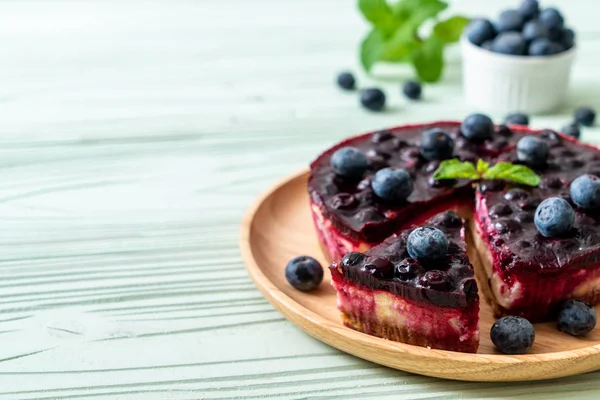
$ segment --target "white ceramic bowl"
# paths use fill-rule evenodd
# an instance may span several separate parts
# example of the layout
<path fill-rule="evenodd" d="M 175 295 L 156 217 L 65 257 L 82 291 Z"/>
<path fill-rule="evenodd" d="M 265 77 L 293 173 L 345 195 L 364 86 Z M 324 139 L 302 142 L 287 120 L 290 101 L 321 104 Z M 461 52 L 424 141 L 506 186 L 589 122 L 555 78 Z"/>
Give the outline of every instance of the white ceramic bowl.
<path fill-rule="evenodd" d="M 461 41 L 461 45 L 463 76 L 463 85 L 467 101 L 471 106 L 478 110 L 502 113 L 516 112 L 533 113 L 543 113 L 550 112 L 561 106 L 566 99 L 569 83 L 571 67 L 576 53 L 575 47 L 556 55 L 540 57 L 513 56 L 494 53 L 476 46 L 463 37 Z"/>

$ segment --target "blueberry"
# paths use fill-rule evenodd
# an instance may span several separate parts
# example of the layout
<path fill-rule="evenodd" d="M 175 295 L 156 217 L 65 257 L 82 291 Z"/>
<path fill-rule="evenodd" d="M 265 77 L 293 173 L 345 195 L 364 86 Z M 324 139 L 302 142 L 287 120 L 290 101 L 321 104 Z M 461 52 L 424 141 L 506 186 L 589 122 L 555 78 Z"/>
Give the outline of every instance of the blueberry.
<path fill-rule="evenodd" d="M 582 175 L 577 178 L 571 183 L 570 190 L 571 199 L 578 206 L 585 209 L 596 209 L 600 208 L 600 178 L 594 175 Z"/>
<path fill-rule="evenodd" d="M 499 33 L 513 31 L 520 31 L 523 27 L 524 19 L 522 15 L 516 10 L 510 10 L 510 9 L 501 12 L 495 24 L 496 31 Z"/>
<path fill-rule="evenodd" d="M 574 115 L 575 122 L 585 126 L 591 126 L 594 124 L 596 115 L 595 111 L 589 107 L 580 107 L 575 110 Z"/>
<path fill-rule="evenodd" d="M 395 203 L 404 202 L 413 191 L 413 181 L 409 173 L 402 169 L 397 169 L 385 168 L 378 171 L 374 176 L 371 183 L 372 188 L 375 194 L 380 198 L 387 201 Z"/>
<path fill-rule="evenodd" d="M 538 15 L 539 11 L 539 5 L 537 0 L 524 0 L 519 7 L 518 11 L 526 21 L 530 20 L 534 18 Z"/>
<path fill-rule="evenodd" d="M 481 114 L 475 113 L 477 114 L 472 114 L 466 117 L 461 126 L 462 135 L 471 140 L 475 140 L 482 141 L 486 139 L 491 138 L 494 132 L 494 125 L 492 120 L 488 116 Z"/>
<path fill-rule="evenodd" d="M 528 352 L 534 343 L 535 337 L 535 330 L 533 326 L 527 319 L 517 316 L 507 316 L 501 318 L 494 323 L 491 329 L 490 334 L 491 339 L 494 344 L 502 353 L 509 354 L 524 354 Z"/>
<path fill-rule="evenodd" d="M 584 302 L 576 300 L 568 300 L 560 307 L 557 326 L 559 330 L 574 336 L 583 336 L 593 330 L 597 322 L 597 316 L 595 311 L 591 306 Z"/>
<path fill-rule="evenodd" d="M 523 32 L 522 30 L 523 37 L 528 43 L 536 39 L 541 38 L 548 38 L 550 34 L 549 29 L 544 26 L 538 21 L 530 21 L 524 25 Z"/>
<path fill-rule="evenodd" d="M 436 228 L 428 226 L 424 226 L 413 230 L 408 237 L 407 242 L 407 251 L 411 257 L 423 263 L 437 260 L 442 258 L 447 255 L 449 243 L 444 233 L 440 230 Z"/>
<path fill-rule="evenodd" d="M 561 132 L 569 136 L 571 136 L 575 138 L 575 139 L 579 139 L 581 134 L 581 131 L 579 126 L 578 123 L 574 122 L 566 125 L 561 128 Z"/>
<path fill-rule="evenodd" d="M 492 44 L 491 51 L 498 53 L 510 55 L 524 55 L 526 50 L 526 43 L 523 37 L 520 33 L 516 32 L 505 32 L 498 35 L 494 40 Z"/>
<path fill-rule="evenodd" d="M 536 136 L 524 136 L 517 142 L 517 156 L 518 160 L 532 166 L 540 166 L 545 164 L 549 155 L 549 146 L 545 141 Z"/>
<path fill-rule="evenodd" d="M 353 90 L 355 87 L 355 79 L 352 73 L 348 72 L 341 72 L 337 77 L 337 83 L 340 88 L 347 90 Z"/>
<path fill-rule="evenodd" d="M 490 21 L 485 19 L 476 19 L 471 22 L 468 26 L 466 30 L 466 35 L 468 40 L 472 43 L 478 46 L 482 45 L 485 42 L 492 39 L 496 36 L 496 32 L 494 27 Z"/>
<path fill-rule="evenodd" d="M 368 109 L 372 111 L 380 111 L 384 108 L 386 100 L 385 93 L 381 89 L 377 88 L 368 88 L 361 91 L 360 97 L 360 101 L 363 106 Z"/>
<path fill-rule="evenodd" d="M 421 98 L 422 90 L 420 83 L 413 81 L 408 81 L 404 83 L 402 91 L 406 97 L 413 100 L 417 100 Z"/>
<path fill-rule="evenodd" d="M 285 275 L 288 282 L 295 288 L 301 291 L 306 292 L 313 290 L 319 286 L 323 279 L 324 272 L 322 267 L 318 261 L 309 256 L 298 256 L 287 263 L 285 270 Z"/>
<path fill-rule="evenodd" d="M 452 157 L 454 148 L 454 141 L 445 131 L 435 128 L 426 131 L 422 134 L 420 148 L 421 155 L 428 160 L 444 160 Z"/>
<path fill-rule="evenodd" d="M 540 12 L 539 16 L 539 20 L 541 24 L 550 29 L 553 28 L 562 28 L 564 24 L 564 18 L 560 12 L 555 8 L 545 8 Z"/>
<path fill-rule="evenodd" d="M 529 118 L 527 114 L 521 113 L 511 113 L 506 116 L 504 123 L 508 125 L 525 125 L 525 126 L 529 125 Z"/>
<path fill-rule="evenodd" d="M 564 46 L 565 50 L 567 50 L 571 48 L 575 45 L 575 34 L 573 30 L 569 28 L 562 30 L 561 44 Z"/>
<path fill-rule="evenodd" d="M 342 147 L 334 152 L 331 158 L 331 165 L 334 171 L 339 175 L 347 178 L 360 179 L 368 168 L 368 162 L 366 156 L 358 149 L 354 147 Z"/>
<path fill-rule="evenodd" d="M 556 197 L 552 197 L 546 199 L 540 203 L 535 212 L 534 217 L 534 222 L 539 232 L 544 236 L 549 238 L 562 236 L 569 232 L 573 226 L 575 218 L 575 214 L 573 208 L 567 201 L 562 198 Z"/>
<path fill-rule="evenodd" d="M 557 54 L 565 50 L 559 42 L 554 42 L 547 38 L 539 38 L 534 40 L 533 40 L 529 46 L 527 51 L 530 56 L 547 56 Z"/>

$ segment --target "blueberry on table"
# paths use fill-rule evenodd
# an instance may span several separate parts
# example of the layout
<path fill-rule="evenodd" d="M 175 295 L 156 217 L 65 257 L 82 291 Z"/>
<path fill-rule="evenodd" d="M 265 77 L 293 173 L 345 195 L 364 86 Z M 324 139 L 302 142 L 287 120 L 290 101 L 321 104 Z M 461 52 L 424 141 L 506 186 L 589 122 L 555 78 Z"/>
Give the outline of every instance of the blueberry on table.
<path fill-rule="evenodd" d="M 542 10 L 539 15 L 539 20 L 541 24 L 550 29 L 555 28 L 562 28 L 564 25 L 564 18 L 560 12 L 555 8 L 548 7 Z"/>
<path fill-rule="evenodd" d="M 505 118 L 504 124 L 509 125 L 522 125 L 526 126 L 529 125 L 529 118 L 527 114 L 521 113 L 510 113 L 512 114 L 508 114 Z"/>
<path fill-rule="evenodd" d="M 559 310 L 558 322 L 557 326 L 559 330 L 574 336 L 583 336 L 593 330 L 597 322 L 597 316 L 595 311 L 591 306 L 584 302 L 576 300 L 569 300 L 562 305 Z"/>
<path fill-rule="evenodd" d="M 494 323 L 490 332 L 490 336 L 492 341 L 499 351 L 506 354 L 526 354 L 531 348 L 535 340 L 535 330 L 533 326 L 527 319 L 517 316 L 507 316 L 501 318 Z"/>
<path fill-rule="evenodd" d="M 426 131 L 422 134 L 420 145 L 420 151 L 422 156 L 426 159 L 431 161 L 434 160 L 444 160 L 452 157 L 454 149 L 454 140 L 444 131 L 438 128 L 434 128 Z"/>
<path fill-rule="evenodd" d="M 573 226 L 575 218 L 575 214 L 571 205 L 565 200 L 559 197 L 552 197 L 546 199 L 540 203 L 535 212 L 534 217 L 534 222 L 536 227 L 541 234 L 547 238 L 551 238 L 563 236 L 569 232 Z"/>
<path fill-rule="evenodd" d="M 360 101 L 363 106 L 368 109 L 372 111 L 380 111 L 384 108 L 386 100 L 385 93 L 381 89 L 377 88 L 368 88 L 361 91 L 360 96 Z"/>
<path fill-rule="evenodd" d="M 600 178 L 594 175 L 587 174 L 578 177 L 571 183 L 570 190 L 571 200 L 579 207 L 586 209 L 596 209 L 600 208 Z"/>
<path fill-rule="evenodd" d="M 548 56 L 552 55 L 557 54 L 564 51 L 564 47 L 559 42 L 554 42 L 547 38 L 539 38 L 532 41 L 527 50 L 528 55 L 533 56 Z"/>
<path fill-rule="evenodd" d="M 596 113 L 592 108 L 588 107 L 580 107 L 575 110 L 574 115 L 575 122 L 585 126 L 591 126 L 595 123 Z"/>
<path fill-rule="evenodd" d="M 574 122 L 566 125 L 561 128 L 561 132 L 569 136 L 571 136 L 577 139 L 579 139 L 581 134 L 581 131 L 579 126 L 578 123 Z"/>
<path fill-rule="evenodd" d="M 466 36 L 469 41 L 474 44 L 478 46 L 482 45 L 485 42 L 492 39 L 496 36 L 496 31 L 493 25 L 489 20 L 485 19 L 478 19 L 471 22 L 466 29 Z"/>
<path fill-rule="evenodd" d="M 493 122 L 489 116 L 482 114 L 476 113 L 470 115 L 465 118 L 461 125 L 461 131 L 463 135 L 468 139 L 473 140 L 482 141 L 486 139 L 491 138 L 494 132 L 494 126 Z"/>
<path fill-rule="evenodd" d="M 322 267 L 318 261 L 309 256 L 299 256 L 289 261 L 285 269 L 285 275 L 288 282 L 295 288 L 301 291 L 306 292 L 313 290 L 319 286 L 323 279 L 324 272 Z"/>
<path fill-rule="evenodd" d="M 371 185 L 374 192 L 378 197 L 386 201 L 394 203 L 400 203 L 405 201 L 413 191 L 413 181 L 411 176 L 406 170 L 400 169 L 385 168 L 378 171 L 374 176 L 371 182 Z"/>
<path fill-rule="evenodd" d="M 517 156 L 518 160 L 531 166 L 541 166 L 545 164 L 549 155 L 549 145 L 543 140 L 536 136 L 524 136 L 517 142 Z"/>
<path fill-rule="evenodd" d="M 349 72 L 341 72 L 337 77 L 337 83 L 340 88 L 347 90 L 351 90 L 355 89 L 355 79 L 353 74 Z"/>
<path fill-rule="evenodd" d="M 417 100 L 421 98 L 422 90 L 421 84 L 415 81 L 408 81 L 404 83 L 402 90 L 404 95 L 408 98 L 413 100 Z"/>
<path fill-rule="evenodd" d="M 360 179 L 368 168 L 368 162 L 366 156 L 358 149 L 354 147 L 342 147 L 334 152 L 331 158 L 331 165 L 334 171 L 339 175 L 347 178 Z"/>
<path fill-rule="evenodd" d="M 537 16 L 539 12 L 539 4 L 537 0 L 524 0 L 519 7 L 518 11 L 522 16 L 525 21 L 529 21 Z"/>
<path fill-rule="evenodd" d="M 526 50 L 526 43 L 521 33 L 517 32 L 503 32 L 496 37 L 493 41 L 491 50 L 494 52 L 503 54 L 512 55 L 524 55 Z"/>
<path fill-rule="evenodd" d="M 428 226 L 424 226 L 413 230 L 408 237 L 407 242 L 407 250 L 409 255 L 420 262 L 425 263 L 441 259 L 447 255 L 449 243 L 444 233 L 440 230 L 436 228 Z"/>
<path fill-rule="evenodd" d="M 498 33 L 513 31 L 520 31 L 523 27 L 524 19 L 522 15 L 516 10 L 505 10 L 500 13 L 498 18 L 495 23 L 495 28 Z"/>
<path fill-rule="evenodd" d="M 530 42 L 536 39 L 541 38 L 549 38 L 550 34 L 549 29 L 544 26 L 538 21 L 530 21 L 525 24 L 522 33 L 523 37 L 525 41 Z"/>

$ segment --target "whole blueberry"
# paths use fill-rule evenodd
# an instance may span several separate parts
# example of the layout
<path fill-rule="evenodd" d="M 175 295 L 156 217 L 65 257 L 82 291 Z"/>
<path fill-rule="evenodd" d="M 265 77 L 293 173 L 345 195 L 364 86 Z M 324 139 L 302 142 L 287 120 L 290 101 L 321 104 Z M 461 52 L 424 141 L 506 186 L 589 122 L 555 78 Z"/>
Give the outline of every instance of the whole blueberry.
<path fill-rule="evenodd" d="M 595 123 L 596 113 L 592 108 L 588 107 L 580 107 L 575 110 L 574 115 L 575 122 L 585 126 L 591 126 Z"/>
<path fill-rule="evenodd" d="M 382 199 L 394 203 L 404 202 L 413 191 L 413 181 L 411 176 L 406 170 L 400 169 L 385 168 L 378 171 L 374 176 L 371 182 L 372 189 L 377 196 Z"/>
<path fill-rule="evenodd" d="M 557 326 L 559 330 L 574 336 L 583 336 L 593 330 L 597 322 L 597 316 L 595 311 L 591 306 L 584 302 L 576 300 L 568 300 L 559 308 L 558 322 Z"/>
<path fill-rule="evenodd" d="M 368 162 L 366 156 L 358 149 L 354 147 L 342 147 L 334 152 L 331 158 L 331 165 L 334 171 L 339 175 L 347 178 L 356 179 L 360 179 L 368 168 Z"/>
<path fill-rule="evenodd" d="M 538 21 L 534 19 L 534 21 L 527 22 L 524 26 L 522 33 L 524 39 L 528 42 L 532 41 L 539 38 L 548 38 L 550 34 L 549 28 L 547 28 Z"/>
<path fill-rule="evenodd" d="M 560 40 L 565 49 L 566 50 L 567 50 L 573 47 L 575 43 L 575 33 L 573 29 L 567 28 L 562 31 L 562 36 Z"/>
<path fill-rule="evenodd" d="M 408 237 L 407 242 L 407 251 L 411 257 L 423 263 L 434 261 L 442 258 L 447 255 L 449 243 L 444 233 L 439 229 L 429 226 L 425 226 L 413 230 Z"/>
<path fill-rule="evenodd" d="M 526 51 L 526 43 L 521 33 L 517 32 L 503 32 L 498 35 L 494 40 L 492 44 L 491 51 L 498 53 L 510 55 L 524 55 Z"/>
<path fill-rule="evenodd" d="M 452 157 L 454 149 L 454 141 L 445 131 L 435 128 L 426 131 L 422 134 L 420 148 L 421 155 L 426 159 L 431 161 L 434 160 L 444 160 Z"/>
<path fill-rule="evenodd" d="M 515 113 L 508 114 L 505 118 L 504 124 L 509 125 L 523 125 L 525 126 L 529 125 L 529 118 L 527 114 L 515 112 Z"/>
<path fill-rule="evenodd" d="M 519 7 L 518 11 L 526 21 L 530 20 L 534 18 L 538 15 L 539 11 L 539 4 L 537 0 L 524 0 Z"/>
<path fill-rule="evenodd" d="M 353 90 L 355 87 L 355 79 L 353 74 L 349 72 L 341 72 L 337 77 L 337 83 L 340 88 L 347 90 Z"/>
<path fill-rule="evenodd" d="M 502 353 L 509 354 L 526 354 L 531 348 L 535 340 L 535 330 L 533 326 L 527 319 L 517 316 L 507 316 L 501 318 L 494 323 L 491 329 L 490 334 L 491 339 L 494 344 Z"/>
<path fill-rule="evenodd" d="M 542 10 L 539 15 L 539 20 L 541 24 L 550 29 L 553 28 L 562 28 L 564 24 L 564 18 L 560 12 L 555 8 L 548 7 Z"/>
<path fill-rule="evenodd" d="M 478 46 L 482 45 L 485 42 L 492 39 L 496 36 L 496 31 L 493 25 L 489 20 L 485 19 L 476 19 L 471 22 L 466 29 L 466 35 L 468 40 L 472 43 Z"/>
<path fill-rule="evenodd" d="M 565 50 L 559 42 L 554 42 L 547 38 L 539 38 L 532 41 L 528 48 L 527 53 L 531 56 L 547 56 L 557 54 Z"/>
<path fill-rule="evenodd" d="M 561 128 L 561 132 L 569 136 L 571 136 L 577 139 L 579 139 L 581 135 L 581 131 L 578 123 L 574 122 L 566 125 Z"/>
<path fill-rule="evenodd" d="M 585 209 L 596 209 L 600 208 L 600 178 L 594 175 L 582 175 L 577 178 L 571 183 L 570 190 L 571 199 L 578 206 Z"/>
<path fill-rule="evenodd" d="M 476 113 L 470 115 L 465 118 L 461 125 L 461 131 L 463 135 L 467 138 L 471 140 L 482 141 L 486 139 L 491 138 L 494 132 L 494 126 L 493 122 L 489 116 L 482 114 Z"/>
<path fill-rule="evenodd" d="M 524 19 L 522 15 L 516 10 L 505 10 L 500 13 L 498 18 L 495 23 L 495 28 L 498 33 L 513 31 L 520 31 L 523 27 Z"/>
<path fill-rule="evenodd" d="M 289 261 L 285 269 L 285 275 L 288 282 L 295 288 L 301 291 L 307 292 L 313 290 L 319 286 L 323 279 L 324 272 L 322 267 L 318 261 L 309 256 L 299 256 Z"/>
<path fill-rule="evenodd" d="M 385 93 L 381 89 L 377 88 L 368 88 L 361 91 L 360 96 L 360 101 L 363 106 L 368 109 L 372 111 L 380 111 L 384 108 L 386 100 Z"/>
<path fill-rule="evenodd" d="M 571 230 L 573 226 L 575 218 L 575 214 L 571 205 L 565 200 L 559 197 L 552 197 L 546 199 L 540 203 L 535 212 L 534 217 L 534 222 L 539 232 L 544 236 L 550 238 L 563 236 Z"/>
<path fill-rule="evenodd" d="M 413 100 L 417 100 L 421 98 L 422 90 L 422 88 L 419 82 L 413 81 L 408 81 L 404 83 L 402 90 L 404 95 L 408 98 Z"/>
<path fill-rule="evenodd" d="M 536 136 L 524 136 L 517 142 L 517 156 L 518 160 L 531 166 L 540 166 L 545 164 L 549 155 L 549 146 L 545 141 Z"/>

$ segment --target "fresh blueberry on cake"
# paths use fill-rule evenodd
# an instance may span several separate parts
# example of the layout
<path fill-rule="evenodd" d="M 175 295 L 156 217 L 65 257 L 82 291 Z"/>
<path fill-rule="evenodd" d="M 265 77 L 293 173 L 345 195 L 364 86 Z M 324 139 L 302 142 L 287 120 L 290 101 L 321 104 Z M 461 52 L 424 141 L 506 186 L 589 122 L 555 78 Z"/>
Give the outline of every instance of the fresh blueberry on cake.
<path fill-rule="evenodd" d="M 577 139 L 579 139 L 581 134 L 581 131 L 579 126 L 578 123 L 574 122 L 566 125 L 561 128 L 561 132 L 565 134 L 573 137 Z"/>
<path fill-rule="evenodd" d="M 515 112 L 507 115 L 504 122 L 507 125 L 521 125 L 525 126 L 529 125 L 529 117 L 527 114 Z"/>
<path fill-rule="evenodd" d="M 365 333 L 410 344 L 455 351 L 473 352 L 477 350 L 479 338 L 478 321 L 479 299 L 472 267 L 469 262 L 463 237 L 464 231 L 462 219 L 454 212 L 448 211 L 437 215 L 425 222 L 426 226 L 402 231 L 366 252 L 349 252 L 338 262 L 331 264 L 332 282 L 338 294 L 338 307 L 347 326 Z"/>
<path fill-rule="evenodd" d="M 600 209 L 600 180 L 597 176 L 586 174 L 577 178 L 571 183 L 570 190 L 571 200 L 579 207 L 583 209 L 594 210 Z"/>

